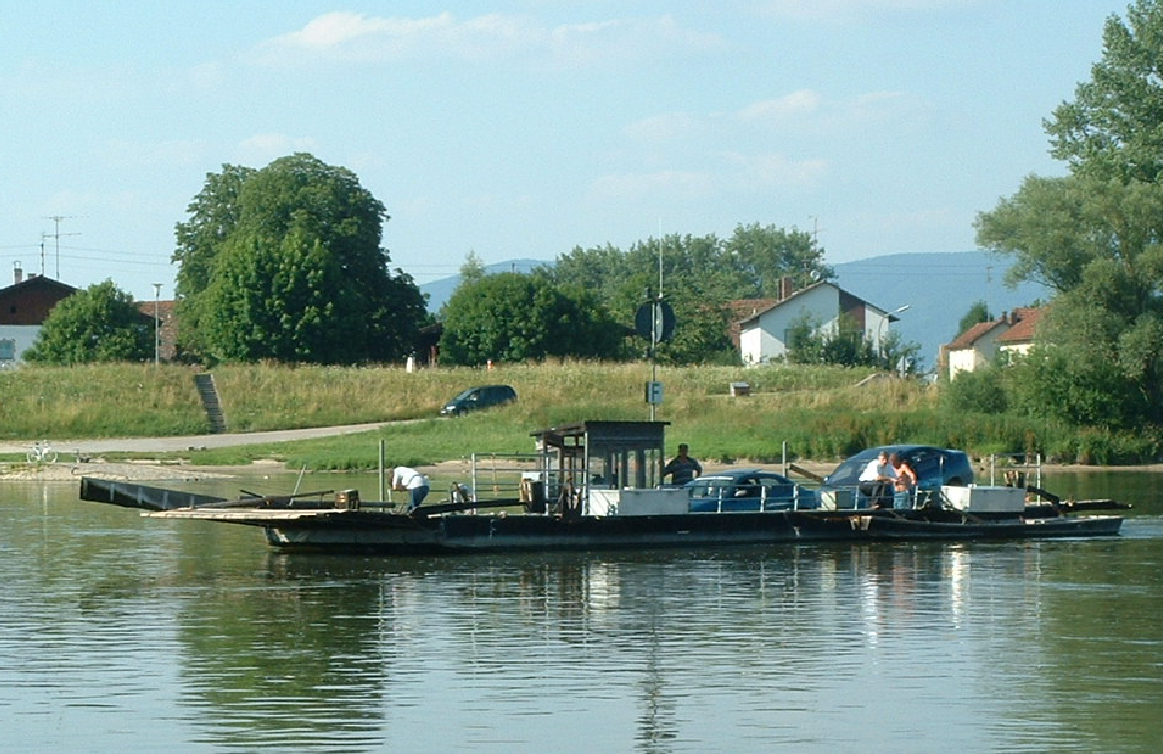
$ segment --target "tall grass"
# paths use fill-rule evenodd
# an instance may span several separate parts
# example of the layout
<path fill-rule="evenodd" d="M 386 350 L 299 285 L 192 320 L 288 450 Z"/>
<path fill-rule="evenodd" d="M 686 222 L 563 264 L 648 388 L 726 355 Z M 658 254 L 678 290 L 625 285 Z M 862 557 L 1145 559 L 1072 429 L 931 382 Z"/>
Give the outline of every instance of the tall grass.
<path fill-rule="evenodd" d="M 525 452 L 532 449 L 532 431 L 587 420 L 646 420 L 645 383 L 654 377 L 664 382 L 665 395 L 653 418 L 668 422 L 668 453 L 680 442 L 690 443 L 694 455 L 708 460 L 774 462 L 782 457 L 785 445 L 792 457 L 833 461 L 869 446 L 899 442 L 915 442 L 962 448 L 976 454 L 1037 451 L 1057 459 L 1113 464 L 1157 459 L 1163 442 L 1153 435 L 1130 437 L 1011 415 L 943 411 L 938 407 L 938 388 L 910 380 L 866 379 L 872 371 L 834 367 L 767 366 L 759 368 L 714 366 L 653 368 L 648 364 L 561 362 L 536 365 L 502 365 L 493 369 L 445 368 L 408 371 L 398 367 L 345 368 L 264 364 L 220 366 L 213 371 L 230 432 L 411 420 L 370 434 L 195 452 L 191 460 L 204 463 L 236 463 L 267 457 L 320 469 L 355 469 L 375 467 L 379 440 L 385 440 L 391 463 L 424 464 L 465 457 L 474 452 Z M 188 367 L 146 364 L 59 368 L 27 367 L 0 374 L 0 439 L 19 441 L 198 434 L 210 431 Z M 514 385 L 520 399 L 510 406 L 453 420 L 438 418 L 441 405 L 466 387 L 496 382 Z M 732 397 L 730 386 L 737 382 L 749 383 L 750 395 Z"/>
<path fill-rule="evenodd" d="M 64 367 L 24 367 L 0 372 L 0 439 L 89 438 L 195 434 L 208 432 L 209 424 L 188 369 L 137 364 Z"/>

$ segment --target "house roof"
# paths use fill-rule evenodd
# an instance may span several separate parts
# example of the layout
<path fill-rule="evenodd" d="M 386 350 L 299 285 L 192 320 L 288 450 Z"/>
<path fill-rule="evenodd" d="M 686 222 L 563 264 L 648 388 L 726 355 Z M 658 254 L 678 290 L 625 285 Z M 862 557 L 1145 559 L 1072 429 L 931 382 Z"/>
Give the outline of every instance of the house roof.
<path fill-rule="evenodd" d="M 745 299 L 726 302 L 725 307 L 728 311 L 729 321 L 728 333 L 733 344 L 737 349 L 740 344 L 741 323 L 757 315 L 758 312 L 768 310 L 780 300 L 767 298 L 765 299 Z"/>
<path fill-rule="evenodd" d="M 971 348 L 980 339 L 989 333 L 999 328 L 1008 326 L 1006 321 L 1002 320 L 992 320 L 994 321 L 981 322 L 974 325 L 956 338 L 948 345 L 948 350 L 959 350 Z"/>
<path fill-rule="evenodd" d="M 725 306 L 729 311 L 732 321 L 737 322 L 745 320 L 771 308 L 775 305 L 779 303 L 779 299 L 763 298 L 761 299 L 748 299 L 736 300 L 727 302 Z"/>
<path fill-rule="evenodd" d="M 777 300 L 767 300 L 773 303 L 752 312 L 737 323 L 741 327 L 759 318 L 764 314 L 788 303 L 820 287 L 829 286 L 845 294 L 866 307 L 887 315 L 890 321 L 900 321 L 894 316 L 889 314 L 879 307 L 846 291 L 830 281 L 820 281 L 796 291 L 785 298 Z"/>
<path fill-rule="evenodd" d="M 1045 307 L 1017 307 L 1009 314 L 1004 313 L 999 319 L 975 324 L 948 344 L 947 350 L 960 350 L 972 348 L 979 339 L 996 330 L 1003 329 L 997 337 L 997 343 L 1023 343 L 1032 342 L 1035 328 L 1045 312 Z"/>
<path fill-rule="evenodd" d="M 75 293 L 77 289 L 72 286 L 42 275 L 32 275 L 12 285 L 0 288 L 0 295 L 6 296 L 30 289 L 43 288 L 54 290 L 67 296 Z"/>
<path fill-rule="evenodd" d="M 1014 310 L 1012 315 L 1019 319 L 1011 328 L 997 339 L 998 343 L 1015 344 L 1031 343 L 1034 339 L 1036 327 L 1045 313 L 1045 307 L 1021 307 Z"/>

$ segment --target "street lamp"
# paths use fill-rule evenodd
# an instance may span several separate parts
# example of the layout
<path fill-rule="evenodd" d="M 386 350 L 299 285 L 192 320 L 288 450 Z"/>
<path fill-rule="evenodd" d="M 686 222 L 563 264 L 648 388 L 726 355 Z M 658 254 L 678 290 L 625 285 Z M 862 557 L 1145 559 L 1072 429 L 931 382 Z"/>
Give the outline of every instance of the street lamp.
<path fill-rule="evenodd" d="M 160 315 L 159 317 L 161 283 L 153 283 L 155 290 L 155 308 L 154 312 L 155 336 L 154 340 L 155 350 L 155 365 L 160 364 L 160 345 L 161 341 L 160 330 Z"/>
<path fill-rule="evenodd" d="M 882 321 L 878 330 L 877 341 L 878 349 L 887 362 L 887 353 L 884 347 L 884 332 L 892 317 L 908 310 L 911 307 L 907 304 L 899 307 L 886 315 Z"/>

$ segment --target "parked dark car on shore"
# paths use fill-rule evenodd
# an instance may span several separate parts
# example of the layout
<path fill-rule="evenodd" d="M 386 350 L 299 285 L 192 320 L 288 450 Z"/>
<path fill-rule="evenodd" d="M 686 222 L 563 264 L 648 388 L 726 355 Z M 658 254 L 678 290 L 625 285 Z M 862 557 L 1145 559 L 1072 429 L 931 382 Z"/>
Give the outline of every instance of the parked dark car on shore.
<path fill-rule="evenodd" d="M 441 410 L 441 415 L 459 416 L 471 411 L 503 405 L 514 401 L 518 398 L 515 389 L 508 385 L 484 385 L 466 389 L 451 400 Z"/>

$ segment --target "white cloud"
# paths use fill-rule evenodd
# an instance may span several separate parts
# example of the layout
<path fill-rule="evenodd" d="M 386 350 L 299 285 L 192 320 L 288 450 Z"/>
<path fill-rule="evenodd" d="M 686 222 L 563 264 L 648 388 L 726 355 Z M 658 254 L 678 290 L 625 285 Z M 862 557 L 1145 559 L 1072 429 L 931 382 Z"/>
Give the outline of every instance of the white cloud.
<path fill-rule="evenodd" d="M 788 187 L 811 188 L 816 187 L 828 171 L 828 161 L 819 159 L 791 160 L 786 155 L 775 153 L 753 154 L 727 153 L 724 156 L 727 162 L 735 167 L 732 177 L 733 181 L 741 185 L 762 189 L 777 187 Z"/>
<path fill-rule="evenodd" d="M 923 112 L 923 102 L 903 92 L 895 91 L 875 91 L 844 98 L 829 98 L 811 90 L 801 90 L 776 98 L 758 101 L 742 107 L 733 114 L 733 120 L 742 126 L 769 129 L 809 131 L 816 134 L 824 132 L 842 133 L 886 125 L 898 128 L 918 121 Z"/>
<path fill-rule="evenodd" d="M 680 198 L 691 198 L 707 196 L 713 193 L 717 182 L 714 176 L 708 173 L 697 171 L 666 170 L 653 172 L 611 174 L 600 177 L 591 183 L 589 193 L 591 198 L 601 201 L 619 202 L 660 196 L 667 199 Z"/>
<path fill-rule="evenodd" d="M 198 139 L 176 139 L 156 142 L 116 141 L 102 147 L 103 154 L 119 164 L 139 168 L 150 168 L 155 170 L 161 167 L 171 167 L 197 164 L 205 158 L 206 143 Z"/>
<path fill-rule="evenodd" d="M 847 21 L 866 16 L 887 13 L 925 11 L 962 7 L 978 4 L 982 0 L 766 0 L 760 4 L 762 12 L 771 15 L 804 19 L 821 20 Z"/>
<path fill-rule="evenodd" d="M 722 45 L 719 36 L 683 29 L 669 16 L 644 20 L 609 20 L 550 26 L 532 17 L 491 13 L 462 21 L 448 12 L 424 18 L 377 17 L 342 11 L 325 14 L 310 21 L 302 29 L 263 41 L 257 48 L 257 59 L 264 64 L 283 65 L 300 63 L 309 58 L 350 62 L 373 62 L 440 57 L 473 61 L 531 55 L 556 64 L 574 64 L 659 54 L 668 50 L 708 49 Z"/>
<path fill-rule="evenodd" d="M 630 124 L 625 130 L 627 135 L 635 139 L 645 141 L 671 141 L 703 133 L 707 130 L 707 124 L 703 119 L 684 112 L 658 114 L 642 119 Z"/>
<path fill-rule="evenodd" d="M 681 112 L 661 113 L 634 121 L 625 128 L 626 135 L 639 142 L 657 144 L 707 137 L 722 141 L 746 138 L 777 132 L 786 134 L 791 132 L 817 134 L 822 132 L 841 133 L 887 124 L 897 128 L 917 120 L 921 111 L 921 104 L 904 93 L 893 91 L 870 92 L 847 98 L 827 98 L 813 90 L 801 89 L 782 96 L 752 102 L 726 114 Z"/>
<path fill-rule="evenodd" d="M 280 133 L 261 133 L 250 137 L 241 142 L 239 146 L 243 164 L 263 164 L 278 157 L 297 152 L 314 152 L 318 146 L 315 140 L 309 137 L 293 137 Z"/>
<path fill-rule="evenodd" d="M 759 101 L 743 107 L 737 114 L 739 119 L 746 121 L 764 121 L 777 120 L 781 121 L 790 118 L 813 114 L 819 111 L 823 98 L 816 92 L 806 89 L 802 89 L 778 98 Z"/>
<path fill-rule="evenodd" d="M 730 152 L 712 156 L 716 164 L 706 170 L 663 170 L 647 172 L 626 172 L 603 175 L 592 182 L 588 193 L 592 200 L 616 203 L 654 198 L 664 201 L 681 201 L 741 193 L 769 192 L 782 190 L 796 191 L 815 188 L 829 169 L 825 160 L 794 160 L 780 154 L 749 154 Z"/>

